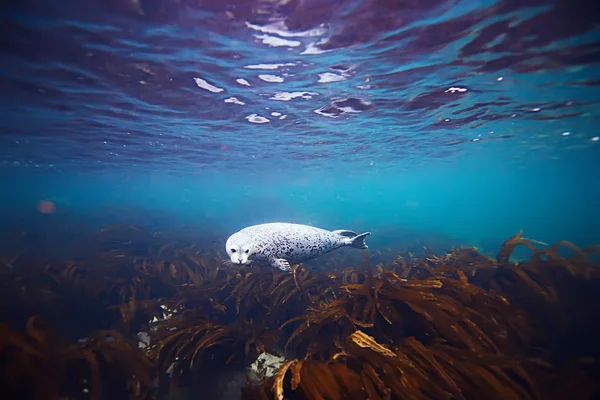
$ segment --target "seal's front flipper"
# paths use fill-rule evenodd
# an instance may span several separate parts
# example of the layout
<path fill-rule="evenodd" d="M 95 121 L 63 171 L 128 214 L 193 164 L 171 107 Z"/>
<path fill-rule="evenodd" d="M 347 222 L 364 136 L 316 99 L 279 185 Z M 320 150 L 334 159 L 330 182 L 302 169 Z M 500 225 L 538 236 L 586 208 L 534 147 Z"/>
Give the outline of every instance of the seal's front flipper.
<path fill-rule="evenodd" d="M 343 236 L 351 238 L 358 236 L 358 235 L 356 232 L 348 230 L 334 230 L 333 233 Z"/>
<path fill-rule="evenodd" d="M 280 258 L 274 258 L 270 260 L 270 264 L 274 267 L 278 268 L 283 271 L 289 271 L 291 267 L 288 261 L 284 259 Z"/>
<path fill-rule="evenodd" d="M 346 244 L 355 248 L 363 249 L 367 249 L 368 247 L 365 241 L 366 237 L 371 234 L 369 233 L 371 232 L 368 232 L 361 234 L 349 239 L 348 238 Z"/>

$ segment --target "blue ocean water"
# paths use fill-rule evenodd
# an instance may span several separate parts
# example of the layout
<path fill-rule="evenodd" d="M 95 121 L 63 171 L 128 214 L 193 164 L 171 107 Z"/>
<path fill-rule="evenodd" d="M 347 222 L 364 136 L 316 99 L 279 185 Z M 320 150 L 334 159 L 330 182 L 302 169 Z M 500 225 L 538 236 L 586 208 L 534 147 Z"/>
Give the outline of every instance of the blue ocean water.
<path fill-rule="evenodd" d="M 582 246 L 600 242 L 600 160 L 600 30 L 593 2 L 490 0 L 419 1 L 359 0 L 231 1 L 158 0 L 24 1 L 3 3 L 1 47 L 0 215 L 6 235 L 39 229 L 49 238 L 68 231 L 70 224 L 91 225 L 135 221 L 136 212 L 155 217 L 155 230 L 185 225 L 220 237 L 257 222 L 285 221 L 372 232 L 368 245 L 376 250 L 413 238 L 427 245 L 429 239 L 441 237 L 453 244 L 475 246 L 494 253 L 502 241 L 523 229 L 525 236 L 550 243 L 565 239 Z M 39 212 L 40 201 L 50 201 L 56 207 L 51 214 Z"/>

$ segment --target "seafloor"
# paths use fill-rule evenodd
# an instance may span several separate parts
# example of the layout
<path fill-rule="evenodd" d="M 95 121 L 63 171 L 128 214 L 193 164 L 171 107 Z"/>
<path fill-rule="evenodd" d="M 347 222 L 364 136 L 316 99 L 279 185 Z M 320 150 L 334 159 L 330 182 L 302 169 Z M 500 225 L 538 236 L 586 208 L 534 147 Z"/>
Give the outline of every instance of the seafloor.
<path fill-rule="evenodd" d="M 3 238 L 0 290 L 0 399 L 372 399 L 600 399 L 599 327 L 600 263 L 591 257 L 596 248 L 582 249 L 569 242 L 548 245 L 524 238 L 520 233 L 506 240 L 493 259 L 472 248 L 455 248 L 440 254 L 441 243 L 407 249 L 406 243 L 374 257 L 370 249 L 356 258 L 343 253 L 283 272 L 266 266 L 232 266 L 222 262 L 222 237 L 185 240 L 182 235 L 129 224 L 99 225 L 92 235 L 54 217 L 55 234 L 46 226 L 44 235 L 31 233 L 36 227 L 19 228 L 17 224 Z M 531 256 L 527 262 L 511 262 L 514 247 L 529 247 Z"/>

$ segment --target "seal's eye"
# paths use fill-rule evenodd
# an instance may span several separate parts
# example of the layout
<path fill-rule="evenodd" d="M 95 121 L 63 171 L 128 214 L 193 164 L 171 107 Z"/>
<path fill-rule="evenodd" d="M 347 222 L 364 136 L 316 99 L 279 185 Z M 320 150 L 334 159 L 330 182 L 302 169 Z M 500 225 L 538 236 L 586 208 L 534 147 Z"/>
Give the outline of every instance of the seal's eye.
<path fill-rule="evenodd" d="M 245 253 L 249 253 L 249 249 L 248 248 L 245 252 Z"/>
<path fill-rule="evenodd" d="M 231 249 L 231 252 L 234 253 L 237 251 L 235 249 Z"/>

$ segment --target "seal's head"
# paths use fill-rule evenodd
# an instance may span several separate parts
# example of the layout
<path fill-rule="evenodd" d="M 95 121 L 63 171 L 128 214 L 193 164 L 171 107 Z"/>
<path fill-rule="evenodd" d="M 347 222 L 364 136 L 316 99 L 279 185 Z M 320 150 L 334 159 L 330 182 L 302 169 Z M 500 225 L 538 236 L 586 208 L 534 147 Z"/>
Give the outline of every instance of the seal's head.
<path fill-rule="evenodd" d="M 249 258 L 253 253 L 253 247 L 249 241 L 243 236 L 236 233 L 229 237 L 226 243 L 226 251 L 232 263 L 237 264 L 247 264 L 250 262 Z"/>

